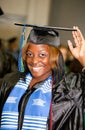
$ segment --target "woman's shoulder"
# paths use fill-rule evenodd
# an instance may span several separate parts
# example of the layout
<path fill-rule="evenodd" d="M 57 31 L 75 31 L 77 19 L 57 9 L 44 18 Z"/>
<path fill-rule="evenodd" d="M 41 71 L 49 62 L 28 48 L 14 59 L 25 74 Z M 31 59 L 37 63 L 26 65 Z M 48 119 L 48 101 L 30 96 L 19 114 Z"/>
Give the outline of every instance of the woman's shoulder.
<path fill-rule="evenodd" d="M 4 82 L 10 84 L 16 84 L 20 78 L 25 79 L 25 73 L 21 72 L 17 72 L 19 71 L 15 72 L 14 72 L 6 74 L 3 79 L 2 84 Z"/>
<path fill-rule="evenodd" d="M 16 72 L 12 72 L 5 75 L 3 79 L 10 79 L 14 78 L 15 79 L 19 77 L 19 78 L 26 75 L 25 74 L 25 73 L 17 71 Z"/>
<path fill-rule="evenodd" d="M 62 82 L 63 83 L 64 82 L 68 85 L 75 84 L 73 85 L 77 85 L 81 83 L 81 74 L 79 73 L 74 73 L 72 72 L 67 74 L 63 77 Z"/>
<path fill-rule="evenodd" d="M 65 83 L 70 83 L 74 81 L 76 84 L 76 82 L 81 80 L 81 74 L 80 73 L 76 73 L 73 72 L 66 74 L 63 79 L 63 81 L 67 82 Z"/>
<path fill-rule="evenodd" d="M 78 103 L 80 98 L 81 100 L 82 96 L 82 89 L 81 78 L 81 74 L 77 73 L 72 73 L 65 75 L 61 81 L 60 80 L 59 84 L 55 85 L 55 87 L 53 89 L 53 101 L 59 102 L 58 101 L 60 102 L 64 100 L 65 101 L 67 101 L 76 100 L 74 99 L 78 100 Z"/>
<path fill-rule="evenodd" d="M 1 89 L 0 94 L 1 96 L 1 93 L 5 93 L 5 91 L 8 91 L 12 89 L 20 79 L 21 77 L 23 81 L 24 79 L 25 81 L 25 73 L 19 72 L 11 72 L 13 73 L 6 74 L 3 79 L 1 84 L 0 85 L 0 91 Z"/>
<path fill-rule="evenodd" d="M 75 73 L 71 72 L 71 73 L 64 75 L 63 79 L 56 85 L 55 84 L 54 91 L 56 88 L 57 92 L 58 90 L 62 90 L 64 93 L 64 89 L 65 91 L 69 91 L 73 89 L 81 89 L 81 80 L 82 78 L 80 73 Z"/>

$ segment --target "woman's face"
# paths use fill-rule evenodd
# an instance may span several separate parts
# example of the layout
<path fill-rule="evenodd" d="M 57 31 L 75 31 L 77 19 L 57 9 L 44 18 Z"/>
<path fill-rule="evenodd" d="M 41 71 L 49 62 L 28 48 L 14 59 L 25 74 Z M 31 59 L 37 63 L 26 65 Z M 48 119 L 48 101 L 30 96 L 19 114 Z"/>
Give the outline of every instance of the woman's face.
<path fill-rule="evenodd" d="M 37 45 L 36 43 L 36 45 L 31 43 L 30 43 L 26 53 L 26 62 L 28 67 L 30 71 L 34 78 L 35 76 L 36 78 L 44 75 L 48 72 L 51 71 L 51 66 L 49 62 L 49 55 L 50 57 L 49 50 L 49 46 L 48 45 L 40 44 Z"/>

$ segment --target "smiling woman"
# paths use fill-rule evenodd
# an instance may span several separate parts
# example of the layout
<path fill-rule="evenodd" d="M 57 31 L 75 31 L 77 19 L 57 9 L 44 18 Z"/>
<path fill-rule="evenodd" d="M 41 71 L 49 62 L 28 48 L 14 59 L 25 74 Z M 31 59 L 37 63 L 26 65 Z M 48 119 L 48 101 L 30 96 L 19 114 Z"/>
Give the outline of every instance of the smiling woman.
<path fill-rule="evenodd" d="M 42 29 L 41 27 L 33 27 L 22 50 L 22 56 L 24 67 L 24 72 L 19 72 L 10 74 L 5 77 L 1 86 L 0 97 L 0 102 L 1 100 L 0 106 L 1 110 L 0 108 L 1 127 L 0 125 L 1 130 L 8 130 L 12 128 L 13 128 L 13 130 L 48 130 L 83 130 L 83 95 L 82 86 L 85 86 L 85 68 L 82 73 L 83 74 L 76 74 L 72 73 L 68 75 L 65 75 L 64 66 L 64 62 L 63 57 L 61 53 L 58 48 L 60 44 L 59 37 L 59 33 L 54 29 L 47 28 Z M 74 40 L 75 42 L 76 40 L 76 46 L 74 49 L 71 42 L 69 40 L 68 43 L 69 47 L 72 53 L 75 57 L 78 61 L 79 60 L 83 67 L 85 66 L 85 41 L 79 29 L 76 27 L 72 34 L 73 34 Z M 82 40 L 82 44 L 79 40 L 79 36 Z"/>
<path fill-rule="evenodd" d="M 26 59 L 25 60 L 30 71 L 33 77 L 36 78 L 40 76 L 41 78 L 42 76 L 43 74 L 43 76 L 49 72 L 51 73 L 51 67 L 49 61 L 49 55 L 50 57 L 49 50 L 49 46 L 47 45 L 42 45 L 44 44 L 38 45 L 37 45 L 30 43 L 26 52 Z"/>

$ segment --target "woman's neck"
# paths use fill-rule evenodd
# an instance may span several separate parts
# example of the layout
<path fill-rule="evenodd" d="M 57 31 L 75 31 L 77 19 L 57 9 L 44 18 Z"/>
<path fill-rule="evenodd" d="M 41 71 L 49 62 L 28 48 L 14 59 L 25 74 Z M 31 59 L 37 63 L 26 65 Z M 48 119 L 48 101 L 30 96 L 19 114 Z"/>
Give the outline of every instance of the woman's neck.
<path fill-rule="evenodd" d="M 33 77 L 30 84 L 30 88 L 32 88 L 33 85 L 37 83 L 46 79 L 52 74 L 51 71 L 49 71 L 43 75 L 39 77 Z"/>

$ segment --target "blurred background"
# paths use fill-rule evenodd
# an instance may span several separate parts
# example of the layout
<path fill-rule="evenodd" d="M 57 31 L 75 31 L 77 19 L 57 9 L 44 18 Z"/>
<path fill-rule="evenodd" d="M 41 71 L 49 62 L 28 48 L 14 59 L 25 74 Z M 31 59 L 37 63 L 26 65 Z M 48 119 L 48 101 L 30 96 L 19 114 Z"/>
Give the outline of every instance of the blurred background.
<path fill-rule="evenodd" d="M 54 26 L 67 27 L 72 27 L 75 25 L 79 26 L 84 35 L 85 33 L 85 18 L 84 14 L 85 10 L 85 0 L 0 0 L 0 6 L 2 10 L 4 13 L 4 15 L 0 15 L 0 38 L 2 38 L 5 40 L 9 39 L 11 37 L 15 36 L 20 37 L 20 35 L 21 27 L 15 26 L 14 24 L 15 22 L 22 23 L 26 23 L 44 25 Z M 71 32 L 60 31 L 61 42 L 65 44 L 66 44 L 67 40 L 68 39 L 72 39 L 71 34 Z"/>

